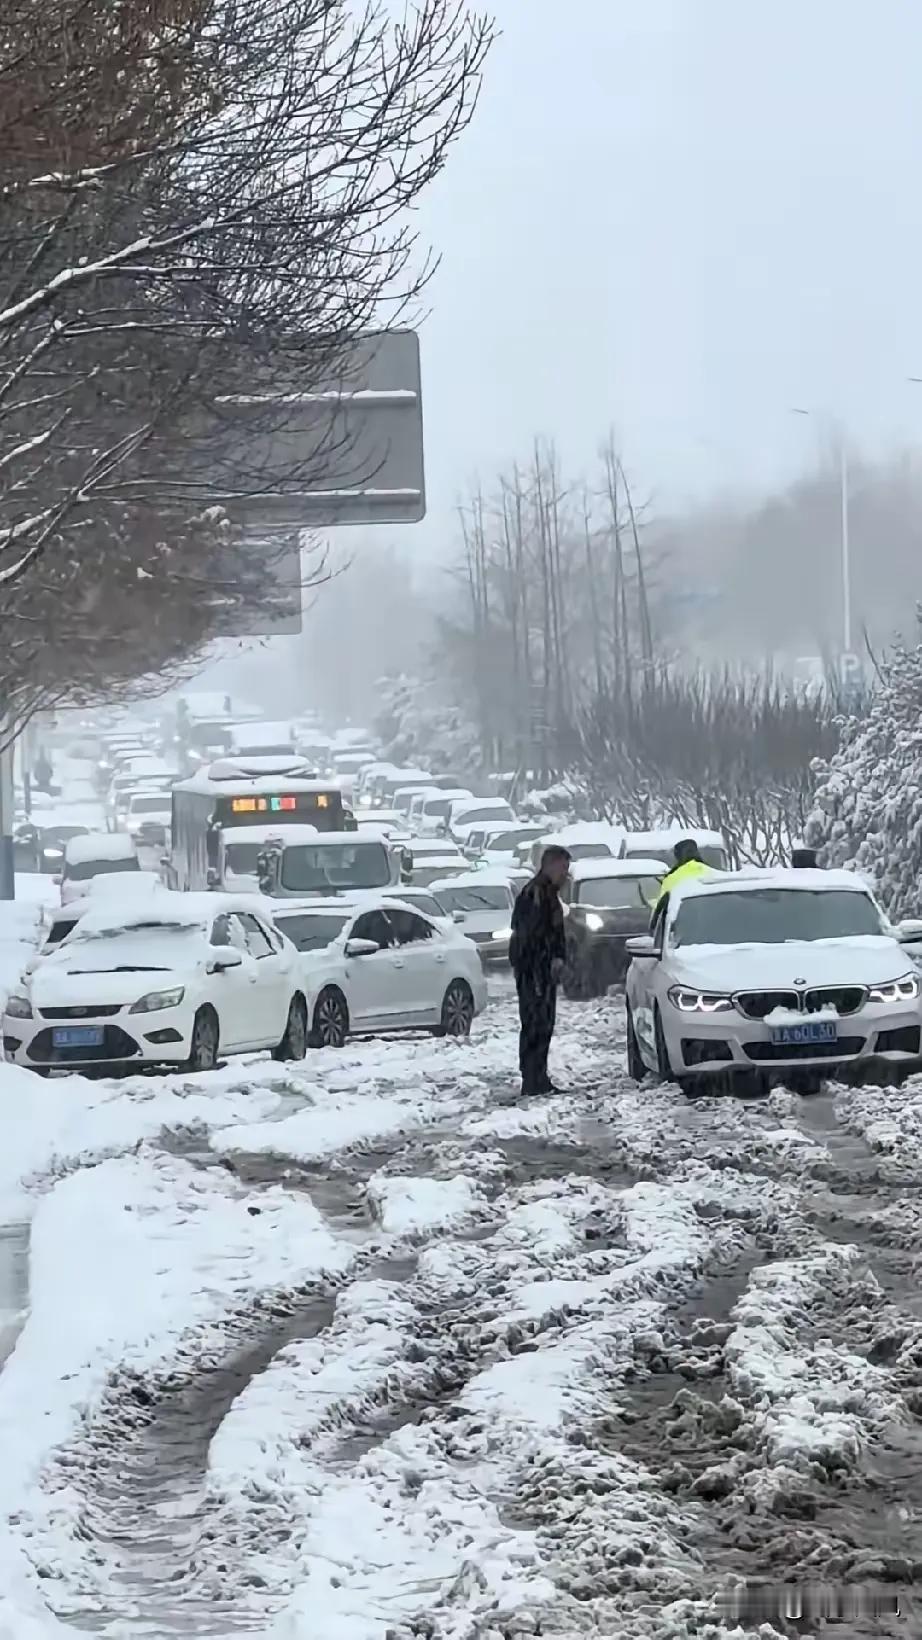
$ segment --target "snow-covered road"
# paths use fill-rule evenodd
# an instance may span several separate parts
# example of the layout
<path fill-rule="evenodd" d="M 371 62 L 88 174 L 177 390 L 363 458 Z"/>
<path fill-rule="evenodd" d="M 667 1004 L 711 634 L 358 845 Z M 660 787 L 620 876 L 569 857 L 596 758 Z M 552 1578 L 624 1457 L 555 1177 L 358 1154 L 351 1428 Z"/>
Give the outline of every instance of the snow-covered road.
<path fill-rule="evenodd" d="M 777 1585 L 794 1582 L 815 1602 L 827 1584 L 852 1602 L 844 1631 L 855 1637 L 912 1633 L 912 1583 L 922 1576 L 922 1303 L 917 1276 L 922 1240 L 922 1086 L 695 1102 L 625 1077 L 621 1002 L 563 1006 L 552 1068 L 567 1094 L 521 1106 L 514 1101 L 515 1017 L 503 981 L 470 1044 L 410 1040 L 310 1055 L 303 1065 L 239 1064 L 209 1076 L 93 1082 L 0 1069 L 0 1287 L 7 1264 L 9 1357 L 0 1375 L 0 1640 L 46 1640 L 83 1630 L 117 1639 L 244 1636 L 287 1640 L 506 1640 L 539 1635 L 685 1637 L 814 1633 L 777 1617 Z M 899 1595 L 904 1617 L 868 1612 Z"/>

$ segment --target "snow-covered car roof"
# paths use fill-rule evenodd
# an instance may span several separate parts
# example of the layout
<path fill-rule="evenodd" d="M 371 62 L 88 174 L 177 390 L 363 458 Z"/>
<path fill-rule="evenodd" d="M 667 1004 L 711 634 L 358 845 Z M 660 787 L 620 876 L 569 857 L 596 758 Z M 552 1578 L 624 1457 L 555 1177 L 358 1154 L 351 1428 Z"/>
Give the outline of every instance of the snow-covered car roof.
<path fill-rule="evenodd" d="M 133 858 L 136 852 L 134 842 L 126 833 L 90 833 L 70 838 L 65 845 L 65 859 L 68 864 L 75 865 L 87 864 L 96 861 L 118 861 Z"/>
<path fill-rule="evenodd" d="M 101 874 L 87 881 L 84 899 L 97 905 L 108 899 L 122 899 L 128 895 L 133 899 L 154 894 L 165 894 L 169 892 L 157 873 L 140 869 L 135 873 Z"/>
<path fill-rule="evenodd" d="M 451 839 L 439 838 L 414 837 L 409 846 L 411 851 L 414 855 L 419 854 L 420 858 L 437 857 L 461 857 L 461 852 Z"/>
<path fill-rule="evenodd" d="M 569 875 L 573 882 L 608 879 L 618 877 L 635 877 L 640 875 L 663 876 L 671 869 L 663 860 L 648 858 L 625 859 L 612 858 L 592 858 L 576 861 L 571 864 Z"/>
<path fill-rule="evenodd" d="M 625 828 L 602 821 L 587 821 L 571 823 L 545 836 L 547 846 L 561 846 L 566 848 L 569 843 L 591 842 L 601 842 L 622 845 L 625 839 Z"/>
<path fill-rule="evenodd" d="M 231 912 L 249 911 L 272 921 L 272 906 L 263 897 L 220 893 L 209 891 L 183 893 L 164 889 L 162 893 L 144 895 L 128 907 L 90 904 L 79 926 L 80 937 L 111 937 L 143 929 L 198 928 L 206 930 L 216 917 Z"/>
<path fill-rule="evenodd" d="M 447 890 L 469 887 L 502 887 L 510 890 L 512 886 L 507 872 L 496 867 L 479 870 L 469 870 L 446 879 L 439 879 L 427 885 L 429 891 L 437 896 L 440 888 Z"/>
<path fill-rule="evenodd" d="M 669 895 L 672 908 L 679 900 L 731 892 L 753 892 L 766 889 L 819 892 L 836 890 L 856 892 L 867 896 L 870 892 L 868 883 L 855 873 L 843 870 L 808 869 L 777 867 L 768 868 L 748 867 L 733 873 L 711 872 L 679 882 Z"/>
<path fill-rule="evenodd" d="M 276 794 L 282 782 L 285 791 L 293 793 L 326 792 L 336 789 L 330 781 L 321 780 L 307 773 L 311 766 L 306 759 L 293 754 L 291 758 L 265 758 L 250 760 L 243 755 L 218 759 L 185 781 L 178 782 L 173 790 L 213 796 Z"/>
<path fill-rule="evenodd" d="M 666 847 L 671 850 L 677 841 L 684 839 L 694 840 L 700 847 L 725 848 L 723 835 L 716 831 L 689 826 L 683 827 L 675 823 L 668 827 L 645 831 L 628 831 L 625 836 L 626 847 L 635 848 L 641 847 L 651 849 L 654 853 L 658 847 Z"/>

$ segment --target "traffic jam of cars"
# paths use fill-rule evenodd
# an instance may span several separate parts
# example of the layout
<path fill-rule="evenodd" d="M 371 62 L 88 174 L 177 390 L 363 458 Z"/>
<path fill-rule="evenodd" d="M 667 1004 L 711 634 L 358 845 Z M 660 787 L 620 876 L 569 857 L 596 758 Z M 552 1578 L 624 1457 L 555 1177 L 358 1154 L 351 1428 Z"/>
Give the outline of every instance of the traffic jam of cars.
<path fill-rule="evenodd" d="M 855 875 L 791 868 L 731 870 L 721 834 L 672 826 L 644 832 L 514 804 L 501 787 L 475 792 L 455 775 L 385 762 L 362 730 L 324 736 L 312 718 L 286 723 L 215 713 L 204 719 L 176 718 L 170 734 L 146 722 L 88 725 L 67 752 L 94 769 L 95 810 L 53 787 L 16 831 L 17 869 L 52 876 L 61 902 L 47 911 L 40 943 L 7 1001 L 3 1022 L 4 1057 L 44 1075 L 76 1068 L 91 1074 L 151 1066 L 206 1070 L 234 1054 L 267 1052 L 279 1059 L 302 1058 L 311 1047 L 341 1047 L 351 1037 L 417 1032 L 464 1038 L 489 1002 L 489 978 L 508 970 L 514 901 L 551 845 L 567 850 L 570 869 L 561 890 L 567 951 L 561 989 L 571 1003 L 624 991 L 627 1020 L 627 1064 L 632 1077 L 673 1081 L 690 1091 L 743 1078 L 814 1088 L 833 1068 L 910 1067 L 922 1058 L 922 1003 L 914 953 L 922 951 L 922 924 L 889 925 L 867 884 Z M 680 837 L 693 840 L 701 873 L 662 894 Z"/>

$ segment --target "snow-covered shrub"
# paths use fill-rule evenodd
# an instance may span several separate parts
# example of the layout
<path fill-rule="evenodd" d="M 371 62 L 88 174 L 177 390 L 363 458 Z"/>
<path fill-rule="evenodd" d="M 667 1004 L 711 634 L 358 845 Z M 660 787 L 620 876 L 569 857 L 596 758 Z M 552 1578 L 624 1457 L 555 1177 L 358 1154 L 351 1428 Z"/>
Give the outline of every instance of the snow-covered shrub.
<path fill-rule="evenodd" d="M 857 869 L 872 878 L 887 909 L 895 917 L 918 914 L 922 901 L 922 646 L 909 649 L 897 644 L 880 667 L 880 684 L 865 715 L 844 722 L 839 749 L 830 760 L 814 763 L 816 782 L 814 802 L 804 835 L 807 843 L 819 849 L 822 864 Z"/>

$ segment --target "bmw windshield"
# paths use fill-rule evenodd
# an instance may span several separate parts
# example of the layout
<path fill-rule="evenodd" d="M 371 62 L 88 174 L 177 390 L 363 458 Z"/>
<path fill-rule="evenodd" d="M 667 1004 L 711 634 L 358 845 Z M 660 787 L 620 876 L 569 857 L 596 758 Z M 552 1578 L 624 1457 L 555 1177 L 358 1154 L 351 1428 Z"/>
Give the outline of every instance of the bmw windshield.
<path fill-rule="evenodd" d="M 868 895 L 853 890 L 764 889 L 740 892 L 724 892 L 691 896 L 681 900 L 671 934 L 672 946 L 775 944 L 880 935 L 886 932 L 879 911 Z"/>

